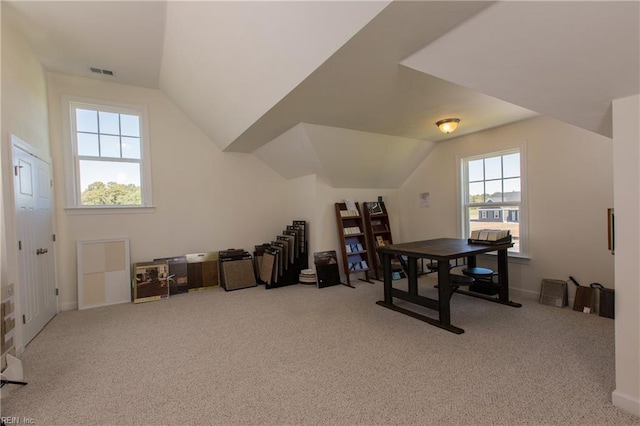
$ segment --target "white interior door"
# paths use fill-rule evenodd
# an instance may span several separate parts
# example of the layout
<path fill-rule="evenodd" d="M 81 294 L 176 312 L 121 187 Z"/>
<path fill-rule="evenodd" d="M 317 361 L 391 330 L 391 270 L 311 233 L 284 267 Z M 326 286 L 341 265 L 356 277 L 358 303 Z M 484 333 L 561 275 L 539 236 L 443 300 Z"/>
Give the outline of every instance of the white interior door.
<path fill-rule="evenodd" d="M 12 146 L 12 156 L 16 218 L 16 231 L 18 239 L 18 252 L 20 296 L 23 317 L 17 321 L 23 321 L 23 344 L 28 344 L 57 312 L 56 280 L 55 275 L 53 223 L 52 208 L 52 185 L 50 164 L 31 154 L 23 147 L 14 142 Z"/>

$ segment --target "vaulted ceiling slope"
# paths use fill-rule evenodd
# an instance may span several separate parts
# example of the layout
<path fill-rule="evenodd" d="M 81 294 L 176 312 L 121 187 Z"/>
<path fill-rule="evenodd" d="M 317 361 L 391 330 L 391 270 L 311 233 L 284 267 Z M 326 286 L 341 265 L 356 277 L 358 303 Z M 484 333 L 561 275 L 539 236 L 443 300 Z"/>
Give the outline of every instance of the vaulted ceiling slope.
<path fill-rule="evenodd" d="M 423 72 L 499 98 L 605 136 L 612 137 L 611 116 L 611 100 L 639 93 L 640 37 L 639 21 L 640 2 L 518 2 L 510 1 L 495 4 L 478 14 L 461 26 L 454 29 L 405 60 L 403 64 Z"/>
<path fill-rule="evenodd" d="M 167 6 L 167 18 L 160 88 L 198 124 L 221 148 L 225 148 L 258 119 L 311 74 L 388 4 L 388 1 L 372 2 L 236 2 L 215 1 L 211 2 L 170 2 Z"/>
<path fill-rule="evenodd" d="M 358 158 L 364 165 L 376 159 L 366 156 L 372 145 L 388 153 L 402 139 L 410 147 L 422 140 L 419 156 L 426 156 L 434 143 L 451 137 L 440 134 L 434 124 L 438 119 L 455 116 L 463 120 L 455 137 L 542 114 L 611 137 L 611 100 L 639 93 L 639 3 L 635 1 L 572 1 L 568 2 L 510 1 L 362 1 L 77 1 L 2 1 L 3 16 L 8 3 L 46 70 L 163 90 L 223 151 L 254 152 L 284 176 L 288 174 L 274 158 L 307 154 L 305 163 L 340 187 L 397 184 L 402 172 L 360 169 L 368 178 L 351 175 L 341 162 L 344 151 L 364 153 Z M 403 167 L 413 164 L 417 154 L 413 149 L 399 150 L 407 156 L 390 162 Z M 114 77 L 90 73 L 89 66 L 115 71 Z M 306 147 L 296 153 L 290 149 L 297 141 Z"/>

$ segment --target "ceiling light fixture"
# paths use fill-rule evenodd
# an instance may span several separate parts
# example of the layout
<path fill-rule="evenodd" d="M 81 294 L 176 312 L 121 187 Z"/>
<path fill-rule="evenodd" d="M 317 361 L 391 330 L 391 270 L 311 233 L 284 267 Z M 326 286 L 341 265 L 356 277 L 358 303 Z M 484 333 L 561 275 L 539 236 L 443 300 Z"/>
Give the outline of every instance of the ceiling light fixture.
<path fill-rule="evenodd" d="M 436 122 L 436 124 L 440 131 L 446 134 L 452 133 L 452 132 L 456 130 L 460 121 L 460 119 L 456 118 L 447 118 Z"/>

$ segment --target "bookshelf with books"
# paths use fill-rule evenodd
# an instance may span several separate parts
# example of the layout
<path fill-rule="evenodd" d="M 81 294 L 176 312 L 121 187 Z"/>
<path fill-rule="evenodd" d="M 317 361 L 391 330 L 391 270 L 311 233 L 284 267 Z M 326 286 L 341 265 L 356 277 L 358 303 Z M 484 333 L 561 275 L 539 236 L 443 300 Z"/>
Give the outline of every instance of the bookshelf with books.
<path fill-rule="evenodd" d="M 352 288 L 351 279 L 351 274 L 363 273 L 365 278 L 359 280 L 370 282 L 368 274 L 369 268 L 369 260 L 363 218 L 361 214 L 359 204 L 356 202 L 347 201 L 349 202 L 335 203 L 335 207 L 339 239 L 341 246 L 343 265 L 346 277 L 346 285 Z"/>
<path fill-rule="evenodd" d="M 382 280 L 382 261 L 376 250 L 379 247 L 393 244 L 393 241 L 390 227 L 389 216 L 385 204 L 381 201 L 375 202 L 363 202 L 364 222 L 369 249 L 371 252 L 371 268 L 376 280 Z M 406 275 L 399 259 L 392 259 L 392 273 L 400 278 L 404 278 Z"/>

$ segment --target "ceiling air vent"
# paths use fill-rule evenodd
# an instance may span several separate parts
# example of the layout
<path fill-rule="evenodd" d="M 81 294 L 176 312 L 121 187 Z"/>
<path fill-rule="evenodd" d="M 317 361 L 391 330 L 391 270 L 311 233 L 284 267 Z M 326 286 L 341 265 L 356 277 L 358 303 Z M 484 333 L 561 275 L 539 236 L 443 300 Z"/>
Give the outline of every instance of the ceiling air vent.
<path fill-rule="evenodd" d="M 110 70 L 102 69 L 94 67 L 90 67 L 90 71 L 94 73 L 107 75 L 110 76 L 114 76 L 114 72 Z"/>

